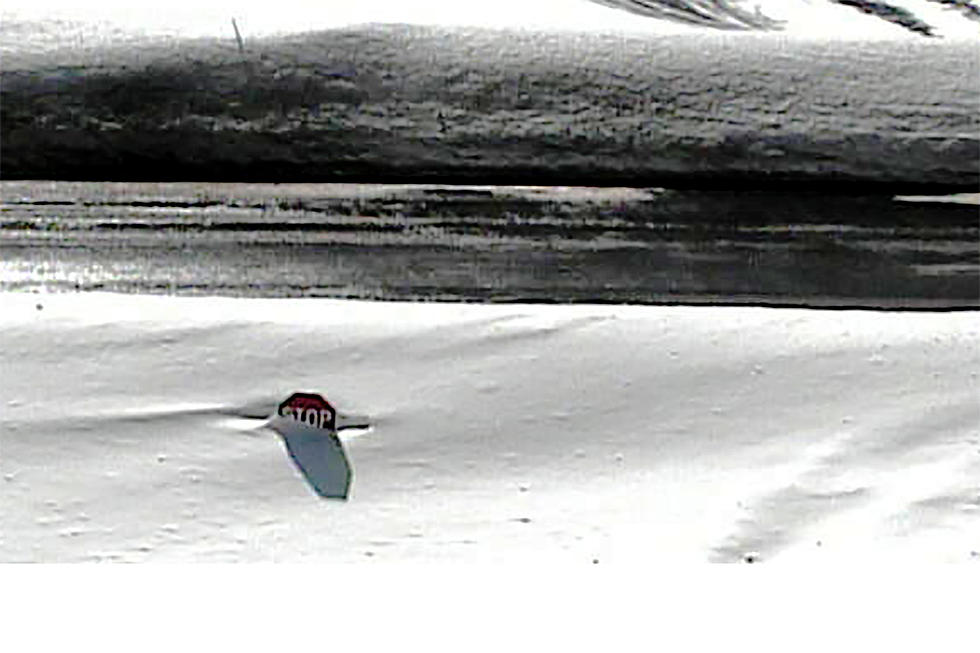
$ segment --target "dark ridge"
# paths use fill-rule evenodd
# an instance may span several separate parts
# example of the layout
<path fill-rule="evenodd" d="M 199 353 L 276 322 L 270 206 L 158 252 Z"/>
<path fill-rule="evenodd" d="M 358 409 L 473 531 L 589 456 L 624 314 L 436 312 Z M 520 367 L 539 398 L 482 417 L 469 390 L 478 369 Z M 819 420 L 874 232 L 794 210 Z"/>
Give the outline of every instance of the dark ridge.
<path fill-rule="evenodd" d="M 879 300 L 839 298 L 770 299 L 747 296 L 740 298 L 716 298 L 686 297 L 682 299 L 669 299 L 649 301 L 633 301 L 621 302 L 614 299 L 595 299 L 583 301 L 563 301 L 541 297 L 528 300 L 518 299 L 491 300 L 492 303 L 530 303 L 554 305 L 559 304 L 633 305 L 709 307 L 755 307 L 775 309 L 812 309 L 842 311 L 868 311 L 898 313 L 974 312 L 980 307 L 980 298 L 962 303 L 952 303 L 948 300 Z"/>
<path fill-rule="evenodd" d="M 101 201 L 97 202 L 83 201 L 46 200 L 10 200 L 1 203 L 14 206 L 82 206 L 86 207 L 101 206 L 112 206 L 146 208 L 204 208 L 225 205 L 221 202 L 215 201 L 200 201 L 196 202 L 161 200 L 135 200 L 118 202 L 110 201 Z"/>
<path fill-rule="evenodd" d="M 913 228 L 921 238 L 929 238 L 931 227 L 979 228 L 976 205 L 951 202 L 907 202 L 895 200 L 892 195 L 834 194 L 806 189 L 796 191 L 783 188 L 779 191 L 723 191 L 662 189 L 648 197 L 600 203 L 562 201 L 553 197 L 535 198 L 493 193 L 445 197 L 407 190 L 403 196 L 368 198 L 333 197 L 273 198 L 266 202 L 215 202 L 218 206 L 255 212 L 253 221 L 237 220 L 230 216 L 193 213 L 179 218 L 167 215 L 166 208 L 155 214 L 136 220 L 119 211 L 122 220 L 106 224 L 200 225 L 196 228 L 223 229 L 225 225 L 242 224 L 231 228 L 282 229 L 303 223 L 308 228 L 359 228 L 374 219 L 395 219 L 450 229 L 484 225 L 518 229 L 526 221 L 540 221 L 569 228 L 574 226 L 616 228 L 644 228 L 654 223 L 659 228 L 698 225 L 725 227 L 761 225 L 806 225 L 819 224 L 886 228 L 896 233 Z M 61 227 L 76 223 L 85 229 L 105 221 L 105 215 L 84 210 L 106 207 L 125 209 L 132 205 L 125 202 L 80 200 L 77 204 L 59 202 L 54 205 L 80 207 L 74 211 L 39 217 L 27 209 L 33 220 L 25 220 L 14 204 L 3 206 L 10 217 L 4 224 L 9 228 L 47 228 L 53 217 L 62 219 Z M 358 218 L 355 223 L 336 220 Z"/>
<path fill-rule="evenodd" d="M 441 199 L 464 198 L 493 198 L 494 194 L 491 190 L 468 189 L 422 189 L 423 194 L 428 195 L 435 196 Z"/>
<path fill-rule="evenodd" d="M 75 206 L 79 204 L 73 201 L 51 200 L 29 200 L 25 201 L 15 200 L 10 201 L 4 201 L 3 204 L 18 206 Z"/>
<path fill-rule="evenodd" d="M 143 201 L 138 200 L 123 202 L 101 202 L 97 205 L 112 206 L 129 206 L 143 208 L 202 208 L 218 206 L 222 205 L 222 202 L 212 201 L 188 202 L 180 201 L 154 200 Z M 96 203 L 86 202 L 84 206 L 90 206 Z"/>
<path fill-rule="evenodd" d="M 887 195 L 944 195 L 976 191 L 980 183 L 980 174 L 950 172 L 951 181 L 924 181 L 869 178 L 842 173 L 807 174 L 797 173 L 736 171 L 721 173 L 706 171 L 625 173 L 587 168 L 567 170 L 544 169 L 519 165 L 503 168 L 456 169 L 415 167 L 400 169 L 384 164 L 351 163 L 325 172 L 311 171 L 309 163 L 295 164 L 280 162 L 260 161 L 238 166 L 234 164 L 223 166 L 166 163 L 137 165 L 74 165 L 67 163 L 56 171 L 58 181 L 96 182 L 110 180 L 116 182 L 354 183 L 373 184 L 497 185 L 502 186 L 525 185 L 532 181 L 535 186 L 629 187 L 634 188 L 667 187 L 678 190 L 784 192 L 789 191 L 848 196 Z M 51 168 L 33 169 L 24 167 L 4 174 L 4 180 L 25 181 L 51 179 Z"/>
<path fill-rule="evenodd" d="M 341 224 L 279 223 L 273 224 L 249 223 L 224 223 L 213 225 L 172 223 L 168 224 L 126 223 L 113 222 L 101 223 L 89 223 L 67 226 L 49 223 L 44 224 L 26 221 L 0 222 L 0 229 L 25 232 L 42 232 L 141 231 L 189 233 L 272 233 L 293 232 L 321 234 L 342 233 L 411 233 L 421 228 L 443 230 L 447 236 L 457 235 L 492 236 L 531 239 L 551 238 L 584 239 L 597 238 L 611 234 L 647 243 L 659 241 L 673 242 L 682 234 L 694 239 L 710 240 L 729 234 L 737 234 L 740 243 L 786 243 L 819 241 L 825 238 L 824 234 L 803 230 L 776 232 L 762 231 L 753 233 L 748 226 L 735 224 L 722 226 L 706 224 L 637 226 L 609 224 L 502 224 L 443 222 L 426 222 L 420 225 L 404 224 Z M 895 235 L 892 229 L 880 233 L 865 233 L 854 237 L 863 242 L 891 242 Z M 925 234 L 915 234 L 920 241 L 946 241 L 951 238 L 947 232 L 932 236 Z M 919 252 L 917 261 L 925 263 L 924 254 Z M 432 246 L 440 245 L 438 238 L 433 238 Z"/>
<path fill-rule="evenodd" d="M 343 299 L 389 302 L 489 304 L 684 306 L 689 307 L 755 307 L 773 309 L 811 309 L 841 311 L 869 311 L 885 313 L 949 313 L 969 311 L 974 312 L 980 309 L 980 297 L 932 299 L 915 298 L 823 297 L 794 297 L 767 295 L 739 295 L 735 296 L 685 295 L 664 296 L 651 299 L 626 292 L 616 297 L 557 297 L 529 292 L 504 294 L 487 291 L 477 296 L 471 288 L 435 287 L 431 288 L 415 287 L 416 294 L 379 290 L 369 290 L 354 292 L 342 288 L 332 289 L 326 287 L 297 284 L 283 288 L 286 292 L 261 295 L 268 297 Z M 133 292 L 172 295 L 201 293 L 211 296 L 241 297 L 234 287 L 210 284 L 180 283 L 171 284 L 147 283 Z M 73 283 L 72 291 L 120 291 L 116 285 L 104 282 Z"/>
<path fill-rule="evenodd" d="M 135 230 L 139 231 L 216 232 L 226 231 L 231 232 L 279 232 L 286 231 L 309 232 L 362 232 L 366 233 L 383 232 L 403 232 L 411 227 L 405 224 L 383 224 L 367 222 L 359 224 L 332 223 L 334 224 L 296 223 L 225 222 L 213 224 L 171 222 L 167 223 L 127 222 L 105 222 L 89 221 L 68 227 L 50 223 L 42 224 L 25 221 L 0 222 L 0 228 L 29 231 L 112 231 Z"/>

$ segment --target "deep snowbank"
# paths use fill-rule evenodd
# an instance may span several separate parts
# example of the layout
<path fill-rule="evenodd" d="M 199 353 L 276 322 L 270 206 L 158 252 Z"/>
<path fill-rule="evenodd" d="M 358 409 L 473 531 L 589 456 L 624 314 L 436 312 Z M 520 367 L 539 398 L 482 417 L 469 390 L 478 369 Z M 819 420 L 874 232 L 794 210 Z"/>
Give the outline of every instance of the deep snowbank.
<path fill-rule="evenodd" d="M 501 306 L 87 295 L 4 294 L 0 296 L 3 523 L 0 559 L 52 561 L 111 560 L 524 560 L 613 561 L 858 559 L 967 560 L 980 554 L 980 437 L 978 313 L 918 314 L 691 307 Z M 308 489 L 261 416 L 293 390 L 323 391 L 342 412 L 366 415 L 375 428 L 345 440 L 355 474 L 350 502 L 323 502 Z"/>

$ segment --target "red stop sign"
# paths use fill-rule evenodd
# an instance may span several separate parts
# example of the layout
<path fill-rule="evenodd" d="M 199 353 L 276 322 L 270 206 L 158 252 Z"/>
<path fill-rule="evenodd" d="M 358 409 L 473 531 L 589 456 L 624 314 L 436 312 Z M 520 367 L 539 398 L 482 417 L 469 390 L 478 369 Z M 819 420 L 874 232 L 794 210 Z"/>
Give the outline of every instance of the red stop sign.
<path fill-rule="evenodd" d="M 280 417 L 288 418 L 311 427 L 333 431 L 336 429 L 336 412 L 329 402 L 319 394 L 298 392 L 293 394 L 279 405 L 277 413 Z"/>

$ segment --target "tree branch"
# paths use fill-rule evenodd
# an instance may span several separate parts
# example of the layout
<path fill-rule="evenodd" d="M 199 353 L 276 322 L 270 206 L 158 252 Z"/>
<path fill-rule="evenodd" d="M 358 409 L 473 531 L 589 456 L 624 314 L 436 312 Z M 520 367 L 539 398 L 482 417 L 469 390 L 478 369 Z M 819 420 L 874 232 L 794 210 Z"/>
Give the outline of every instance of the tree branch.
<path fill-rule="evenodd" d="M 967 0 L 928 0 L 943 5 L 950 9 L 958 9 L 962 15 L 969 19 L 973 20 L 980 21 L 980 6 Z"/>
<path fill-rule="evenodd" d="M 778 30 L 785 23 L 762 14 L 758 8 L 751 12 L 741 8 L 742 0 L 591 0 L 597 3 L 651 18 L 727 30 Z M 826 0 L 830 2 L 850 7 L 927 37 L 937 36 L 933 27 L 905 8 L 887 2 L 874 0 Z M 961 13 L 965 18 L 980 21 L 980 5 L 969 0 L 929 0 Z"/>
<path fill-rule="evenodd" d="M 935 37 L 934 27 L 924 22 L 908 10 L 888 3 L 871 0 L 830 0 L 841 5 L 853 7 L 867 14 L 872 15 L 927 37 Z"/>
<path fill-rule="evenodd" d="M 780 28 L 782 22 L 761 14 L 758 10 L 750 12 L 739 7 L 741 0 L 591 0 L 597 3 L 631 12 L 646 17 L 728 30 L 770 30 Z"/>

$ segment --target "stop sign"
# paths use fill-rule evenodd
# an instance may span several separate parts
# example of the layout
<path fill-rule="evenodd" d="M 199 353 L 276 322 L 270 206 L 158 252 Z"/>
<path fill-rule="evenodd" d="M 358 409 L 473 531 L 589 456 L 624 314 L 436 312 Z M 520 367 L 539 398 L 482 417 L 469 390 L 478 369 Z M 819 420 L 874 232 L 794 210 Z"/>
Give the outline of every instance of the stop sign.
<path fill-rule="evenodd" d="M 336 431 L 336 411 L 327 400 L 319 394 L 296 392 L 279 405 L 277 412 L 279 416 L 290 419 L 310 427 L 332 431 Z"/>

